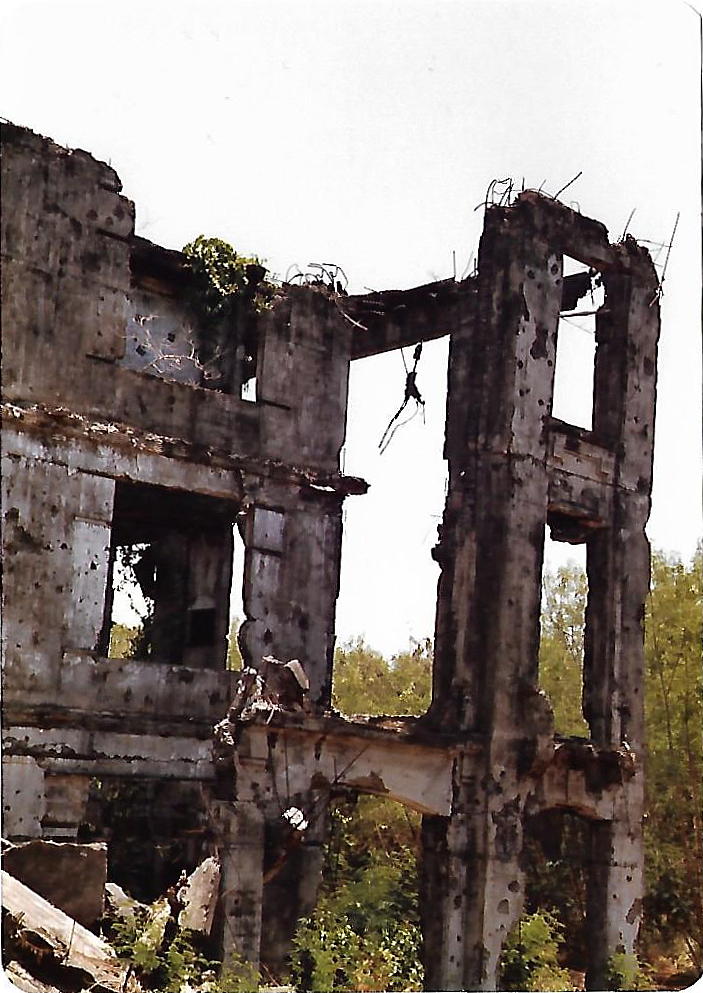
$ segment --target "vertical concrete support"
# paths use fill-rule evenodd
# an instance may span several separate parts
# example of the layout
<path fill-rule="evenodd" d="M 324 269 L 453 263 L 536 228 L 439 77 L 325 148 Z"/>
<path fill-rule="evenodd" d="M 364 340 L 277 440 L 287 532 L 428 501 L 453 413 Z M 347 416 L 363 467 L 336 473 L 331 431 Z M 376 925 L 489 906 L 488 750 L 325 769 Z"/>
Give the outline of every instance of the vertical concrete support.
<path fill-rule="evenodd" d="M 322 288 L 290 287 L 287 293 L 261 321 L 256 387 L 262 411 L 262 442 L 269 457 L 286 465 L 267 475 L 246 478 L 247 498 L 252 508 L 244 528 L 245 554 L 244 605 L 247 620 L 239 636 L 246 661 L 257 666 L 262 655 L 271 654 L 285 660 L 298 656 L 310 679 L 310 701 L 320 709 L 330 704 L 335 609 L 338 592 L 341 549 L 341 508 L 344 492 L 332 485 L 319 486 L 301 476 L 295 467 L 304 464 L 338 479 L 339 455 L 345 432 L 351 325 L 343 320 L 330 294 Z"/>
<path fill-rule="evenodd" d="M 519 861 L 522 839 L 520 799 L 489 811 L 485 793 L 475 776 L 468 776 L 464 782 L 456 782 L 452 815 L 448 818 L 424 816 L 422 830 L 423 859 L 421 879 L 421 897 L 425 979 L 425 988 L 429 990 L 493 990 L 497 988 L 497 972 L 502 944 L 521 911 L 524 897 L 523 874 Z"/>
<path fill-rule="evenodd" d="M 620 271 L 605 274 L 607 313 L 598 315 L 594 397 L 594 435 L 616 453 L 616 487 L 609 529 L 591 539 L 588 548 L 589 596 L 586 619 L 584 674 L 584 710 L 595 741 L 616 746 L 623 740 L 639 752 L 643 742 L 643 714 L 644 658 L 643 635 L 644 605 L 649 585 L 649 548 L 644 529 L 649 515 L 652 475 L 657 346 L 659 331 L 658 281 L 650 259 L 631 238 L 619 247 Z"/>
<path fill-rule="evenodd" d="M 351 325 L 342 318 L 332 296 L 322 288 L 291 286 L 260 321 L 260 341 L 257 362 L 257 398 L 262 407 L 262 446 L 268 457 L 287 463 L 334 471 L 338 468 L 339 454 L 345 435 L 351 332 Z"/>
<path fill-rule="evenodd" d="M 220 899 L 220 924 L 224 966 L 236 955 L 258 966 L 261 932 L 263 889 L 264 817 L 262 811 L 252 801 L 241 801 L 235 804 L 211 800 L 209 813 L 221 866 Z"/>
<path fill-rule="evenodd" d="M 244 529 L 245 553 L 244 607 L 247 620 L 239 634 L 244 657 L 257 667 L 263 655 L 270 654 L 283 660 L 298 657 L 310 681 L 309 699 L 314 706 L 322 709 L 330 703 L 334 641 L 334 621 L 339 585 L 342 527 L 341 514 L 342 494 L 291 480 L 287 481 L 249 480 L 251 498 L 254 502 Z"/>
<path fill-rule="evenodd" d="M 642 774 L 641 770 L 620 797 L 613 820 L 591 824 L 591 848 L 588 868 L 587 891 L 587 916 L 590 952 L 586 978 L 586 988 L 590 990 L 608 989 L 610 985 L 609 975 L 611 959 L 616 955 L 624 955 L 634 962 L 635 944 L 641 919 L 643 886 L 642 808 L 643 804 Z"/>
<path fill-rule="evenodd" d="M 438 556 L 442 568 L 435 647 L 435 688 L 431 719 L 485 736 L 482 780 L 457 780 L 452 814 L 446 832 L 444 856 L 449 865 L 441 871 L 437 854 L 430 855 L 424 874 L 441 873 L 448 883 L 437 912 L 444 920 L 425 934 L 427 961 L 442 959 L 441 975 L 433 975 L 429 986 L 446 989 L 495 989 L 501 945 L 522 904 L 520 861 L 525 778 L 552 746 L 552 716 L 537 689 L 541 573 L 548 490 L 545 422 L 549 416 L 553 382 L 556 332 L 561 294 L 561 255 L 550 246 L 524 204 L 522 210 L 489 210 L 480 249 L 478 298 L 472 333 L 469 319 L 459 319 L 450 361 L 446 452 L 450 465 L 450 485 Z M 427 879 L 428 890 L 442 889 Z"/>
<path fill-rule="evenodd" d="M 610 527 L 589 540 L 587 561 L 589 592 L 586 619 L 584 674 L 584 711 L 595 741 L 615 747 L 626 742 L 636 759 L 636 775 L 623 786 L 615 818 L 594 828 L 588 899 L 588 923 L 593 952 L 587 975 L 588 989 L 606 988 L 608 960 L 617 953 L 633 954 L 641 914 L 643 849 L 642 825 L 643 809 L 642 762 L 644 739 L 644 612 L 650 572 L 650 551 L 644 529 L 650 512 L 656 387 L 656 357 L 659 328 L 658 281 L 650 259 L 630 238 L 618 248 L 621 266 L 617 272 L 606 273 L 607 313 L 598 316 L 594 403 L 594 434 L 616 453 L 616 483 Z"/>

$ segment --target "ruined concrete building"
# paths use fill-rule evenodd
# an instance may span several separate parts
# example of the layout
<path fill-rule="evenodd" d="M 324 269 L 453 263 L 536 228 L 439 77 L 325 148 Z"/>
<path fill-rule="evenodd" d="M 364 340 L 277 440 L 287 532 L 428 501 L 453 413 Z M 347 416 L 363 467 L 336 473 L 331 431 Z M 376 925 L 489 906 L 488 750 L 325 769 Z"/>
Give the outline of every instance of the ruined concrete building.
<path fill-rule="evenodd" d="M 657 280 L 650 257 L 631 237 L 610 245 L 604 226 L 541 194 L 523 191 L 510 206 L 488 205 L 475 275 L 407 290 L 344 298 L 325 286 L 284 286 L 251 326 L 251 314 L 216 332 L 201 325 L 189 302 L 189 273 L 182 256 L 134 236 L 134 210 L 113 170 L 82 151 L 69 151 L 25 129 L 3 127 L 3 445 L 4 681 L 3 824 L 9 838 L 80 838 L 92 781 L 132 780 L 160 785 L 161 812 L 185 796 L 186 817 L 222 863 L 220 922 L 224 950 L 275 960 L 296 919 L 314 903 L 324 817 L 316 818 L 283 873 L 270 874 L 288 808 L 323 811 L 336 789 L 382 793 L 422 813 L 422 898 L 426 988 L 436 990 L 494 990 L 501 944 L 521 911 L 524 887 L 523 834 L 529 820 L 548 810 L 573 810 L 590 825 L 588 916 L 590 943 L 589 988 L 602 989 L 609 955 L 632 949 L 639 922 L 642 890 L 643 607 L 649 581 L 649 549 L 644 530 L 650 508 L 659 305 Z M 343 719 L 330 704 L 344 499 L 367 486 L 340 473 L 350 361 L 444 335 L 450 338 L 444 455 L 449 467 L 448 495 L 435 556 L 439 565 L 432 703 L 423 718 Z M 557 540 L 586 544 L 588 584 L 583 699 L 590 740 L 555 737 L 550 707 L 538 687 L 540 594 L 545 524 Z M 592 431 L 578 428 L 551 416 L 559 316 L 583 292 L 562 267 L 566 255 L 605 287 L 605 302 L 597 311 Z M 234 525 L 245 543 L 243 659 L 256 669 L 264 656 L 299 660 L 310 685 L 303 707 L 233 705 L 239 675 L 225 669 Z M 144 659 L 109 659 L 112 577 L 120 548 L 149 549 L 141 561 L 154 606 L 150 649 Z M 256 401 L 242 399 L 242 386 L 255 373 Z"/>

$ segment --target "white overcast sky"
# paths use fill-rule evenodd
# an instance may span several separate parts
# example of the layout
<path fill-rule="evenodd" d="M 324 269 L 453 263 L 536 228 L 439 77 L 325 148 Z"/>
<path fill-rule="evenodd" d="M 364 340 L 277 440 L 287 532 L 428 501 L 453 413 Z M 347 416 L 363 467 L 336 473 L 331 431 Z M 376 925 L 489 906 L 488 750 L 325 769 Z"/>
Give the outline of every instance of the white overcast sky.
<path fill-rule="evenodd" d="M 562 199 L 605 223 L 616 241 L 634 208 L 629 233 L 658 242 L 669 241 L 677 212 L 681 215 L 663 291 L 653 509 L 648 532 L 653 546 L 690 557 L 701 534 L 701 381 L 700 40 L 698 15 L 685 3 L 501 0 L 466 2 L 152 2 L 5 0 L 1 15 L 0 114 L 70 147 L 80 147 L 113 164 L 137 210 L 137 233 L 175 249 L 200 233 L 222 237 L 244 252 L 260 254 L 277 275 L 314 261 L 333 261 L 346 269 L 352 291 L 407 287 L 453 274 L 452 252 L 460 276 L 476 251 L 482 220 L 479 205 L 491 180 L 506 177 L 554 193 L 582 170 Z M 405 375 L 398 353 L 354 364 L 345 468 L 370 480 L 370 493 L 348 499 L 338 626 L 341 639 L 360 633 L 387 654 L 432 633 L 437 568 L 429 557 L 443 503 L 445 467 L 441 457 L 446 369 L 446 341 L 426 346 L 417 382 L 427 401 L 426 424 L 418 417 L 399 431 L 386 454 L 377 456 L 377 442 L 402 396 Z M 588 334 L 576 331 L 571 369 L 564 372 L 567 398 L 589 389 Z M 563 562 L 564 548 L 548 548 L 548 562 Z"/>

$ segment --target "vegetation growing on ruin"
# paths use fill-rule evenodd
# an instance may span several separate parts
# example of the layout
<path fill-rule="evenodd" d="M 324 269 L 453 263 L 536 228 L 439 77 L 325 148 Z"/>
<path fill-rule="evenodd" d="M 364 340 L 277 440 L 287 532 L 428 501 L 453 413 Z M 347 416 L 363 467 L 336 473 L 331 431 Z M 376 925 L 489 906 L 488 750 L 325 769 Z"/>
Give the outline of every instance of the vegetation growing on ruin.
<path fill-rule="evenodd" d="M 652 589 L 646 612 L 647 811 L 645 823 L 646 885 L 639 962 L 615 956 L 610 967 L 612 989 L 660 988 L 665 977 L 672 988 L 684 988 L 703 970 L 703 673 L 701 667 L 702 552 L 690 564 L 656 553 L 652 561 Z M 370 989 L 407 990 L 421 988 L 417 858 L 419 854 L 419 818 L 398 805 L 375 797 L 358 797 L 335 807 L 321 899 L 315 913 L 299 926 L 293 960 L 293 977 L 299 990 Z M 536 833 L 526 832 L 527 896 L 524 917 L 507 943 L 503 960 L 503 984 L 506 989 L 544 990 L 573 988 L 584 967 L 586 944 L 586 827 L 584 820 L 566 813 L 551 829 L 560 841 L 546 854 Z M 428 639 L 387 660 L 358 637 L 336 650 L 333 704 L 345 714 L 422 714 L 430 703 L 432 646 Z M 545 578 L 540 659 L 540 683 L 550 699 L 559 733 L 587 735 L 580 708 L 586 578 L 579 569 L 570 565 Z M 112 635 L 128 645 L 137 633 L 123 628 Z M 231 636 L 231 666 L 239 664 L 236 642 Z"/>
<path fill-rule="evenodd" d="M 200 235 L 184 246 L 183 251 L 193 278 L 193 284 L 190 294 L 190 304 L 207 323 L 218 322 L 232 315 L 242 300 L 258 313 L 270 307 L 276 287 L 273 282 L 265 279 L 267 271 L 259 257 L 241 255 L 225 240 Z"/>
<path fill-rule="evenodd" d="M 703 767 L 703 675 L 701 664 L 702 555 L 700 551 L 691 564 L 656 553 L 653 558 L 652 587 L 646 615 L 647 813 L 645 822 L 646 890 L 639 961 L 615 955 L 610 964 L 611 989 L 654 989 L 666 978 L 671 988 L 685 988 L 703 969 L 703 858 L 701 790 Z M 419 959 L 394 955 L 383 937 L 396 934 L 406 950 L 419 949 L 416 859 L 418 823 L 399 806 L 376 798 L 360 798 L 356 816 L 349 806 L 339 817 L 329 845 L 323 897 L 317 911 L 298 931 L 293 973 L 299 989 L 419 989 Z M 506 944 L 502 964 L 504 989 L 573 990 L 584 968 L 586 935 L 586 824 L 579 818 L 567 815 L 558 826 L 561 846 L 547 855 L 534 836 L 525 840 L 529 852 L 526 911 Z M 559 733 L 588 735 L 580 706 L 586 578 L 580 569 L 569 565 L 545 577 L 540 654 L 540 683 L 550 699 Z M 337 650 L 333 703 L 344 713 L 423 713 L 429 704 L 431 680 L 431 642 L 419 643 L 388 661 L 358 638 Z M 372 929 L 367 926 L 379 905 L 385 910 Z M 393 879 L 391 900 L 383 887 Z"/>

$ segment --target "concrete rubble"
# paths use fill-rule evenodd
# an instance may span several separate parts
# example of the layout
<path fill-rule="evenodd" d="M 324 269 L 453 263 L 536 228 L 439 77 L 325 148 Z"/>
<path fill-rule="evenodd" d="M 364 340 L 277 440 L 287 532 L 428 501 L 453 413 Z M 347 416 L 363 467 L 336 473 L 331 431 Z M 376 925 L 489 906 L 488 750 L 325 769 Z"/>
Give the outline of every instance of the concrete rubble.
<path fill-rule="evenodd" d="M 225 328 L 206 323 L 191 305 L 192 278 L 182 256 L 134 235 L 134 209 L 110 166 L 14 125 L 3 125 L 2 299 L 3 303 L 3 821 L 10 840 L 84 838 L 106 803 L 95 783 L 148 784 L 165 799 L 157 811 L 190 870 L 212 855 L 221 869 L 213 933 L 224 953 L 275 966 L 284 960 L 296 920 L 315 906 L 330 795 L 339 787 L 387 796 L 422 813 L 422 899 L 426 989 L 495 989 L 501 945 L 524 904 L 524 824 L 550 810 L 573 810 L 589 824 L 588 989 L 602 989 L 609 955 L 632 950 L 640 919 L 643 861 L 643 606 L 649 582 L 649 548 L 644 530 L 650 508 L 659 309 L 657 276 L 648 253 L 630 237 L 611 245 L 604 226 L 535 191 L 522 191 L 511 205 L 487 205 L 475 275 L 405 290 L 346 296 L 324 285 L 284 285 L 261 314 L 242 306 Z M 423 718 L 345 720 L 331 709 L 331 693 L 344 500 L 366 493 L 367 483 L 340 471 L 350 364 L 357 359 L 444 336 L 450 338 L 444 455 L 449 469 L 447 500 L 434 556 L 439 565 L 432 704 Z M 557 540 L 586 544 L 588 582 L 583 702 L 590 740 L 561 740 L 538 682 L 539 616 L 545 525 Z M 581 429 L 551 416 L 560 314 L 598 279 L 606 295 L 597 311 L 592 430 Z M 137 658 L 110 658 L 116 563 L 127 553 L 154 607 Z M 244 542 L 242 676 L 225 668 L 234 527 Z M 292 831 L 297 833 L 284 869 L 271 872 Z M 113 853 L 120 839 L 118 818 L 105 837 Z M 577 260 L 587 273 L 564 274 L 564 257 Z M 284 813 L 293 809 L 309 822 L 303 833 Z"/>
<path fill-rule="evenodd" d="M 131 975 L 128 963 L 119 960 L 109 944 L 88 930 L 2 869 L 2 898 L 3 916 L 7 915 L 3 929 L 3 965 L 7 974 L 19 989 L 52 993 L 57 990 L 76 990 L 98 989 L 114 993 L 138 993 L 139 985 Z"/>
<path fill-rule="evenodd" d="M 218 899 L 221 873 L 218 861 L 211 857 L 204 860 L 187 878 L 177 892 L 177 899 L 183 907 L 178 916 L 178 925 L 208 935 L 212 929 Z"/>
<path fill-rule="evenodd" d="M 56 842 L 36 839 L 31 841 L 7 847 L 3 852 L 2 863 L 6 871 L 85 927 L 92 927 L 103 916 L 105 887 L 107 876 L 107 847 L 106 843 L 78 844 L 67 842 Z"/>

